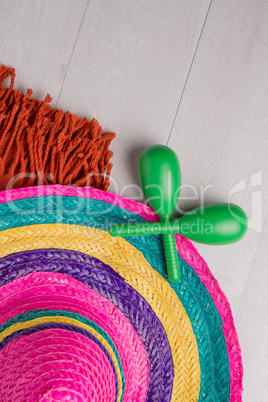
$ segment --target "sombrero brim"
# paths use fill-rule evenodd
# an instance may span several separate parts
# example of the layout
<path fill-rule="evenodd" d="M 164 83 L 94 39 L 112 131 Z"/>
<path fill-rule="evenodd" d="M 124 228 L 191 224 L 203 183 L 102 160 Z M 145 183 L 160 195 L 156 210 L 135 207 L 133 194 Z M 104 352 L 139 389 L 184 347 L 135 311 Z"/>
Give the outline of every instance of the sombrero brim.
<path fill-rule="evenodd" d="M 113 223 L 153 221 L 156 217 L 150 208 L 125 198 L 88 187 L 79 188 L 56 185 L 4 191 L 0 195 L 0 213 L 1 221 L 0 244 L 1 316 L 0 361 L 3 366 L 0 389 L 0 399 L 22 394 L 23 386 L 27 386 L 27 392 L 36 392 L 47 400 L 69 393 L 74 398 L 104 398 L 95 400 L 139 400 L 164 401 L 193 400 L 241 401 L 242 379 L 242 366 L 240 349 L 229 304 L 202 258 L 187 239 L 177 236 L 177 245 L 182 268 L 182 278 L 179 284 L 169 284 L 166 274 L 162 241 L 160 236 L 146 236 L 122 238 L 112 238 L 107 231 Z M 29 339 L 42 354 L 46 343 L 44 359 L 39 365 L 29 344 Z M 67 340 L 59 351 L 52 342 L 48 347 L 45 339 L 52 337 Z M 7 370 L 11 361 L 16 362 L 14 371 Z M 53 368 L 55 376 L 49 380 Z M 86 360 L 85 370 L 80 369 Z M 80 348 L 84 341 L 86 350 Z M 63 360 L 63 350 L 67 351 Z M 76 341 L 77 347 L 71 348 Z"/>

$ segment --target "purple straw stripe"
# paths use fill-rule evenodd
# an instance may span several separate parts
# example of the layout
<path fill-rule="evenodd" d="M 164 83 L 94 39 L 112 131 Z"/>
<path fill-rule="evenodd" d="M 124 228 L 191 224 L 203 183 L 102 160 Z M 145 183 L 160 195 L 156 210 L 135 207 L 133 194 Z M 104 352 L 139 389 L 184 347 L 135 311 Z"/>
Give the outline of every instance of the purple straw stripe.
<path fill-rule="evenodd" d="M 129 285 L 125 283 L 124 279 L 110 267 L 99 260 L 83 253 L 74 251 L 57 249 L 40 249 L 38 250 L 21 252 L 9 255 L 0 259 L 0 286 L 33 271 L 47 271 L 67 274 L 82 282 L 109 300 L 120 309 L 121 312 L 128 318 L 139 335 L 144 345 L 149 360 L 150 368 L 149 386 L 147 396 L 147 401 L 169 401 L 172 393 L 174 373 L 173 361 L 169 343 L 164 329 L 161 322 L 143 297 Z"/>
<path fill-rule="evenodd" d="M 112 368 L 115 377 L 115 381 L 116 393 L 115 402 L 118 398 L 119 388 L 118 378 L 115 366 L 113 361 L 108 351 L 100 341 L 92 334 L 84 329 L 74 325 L 63 323 L 56 323 L 52 322 L 50 323 L 40 324 L 40 325 L 22 330 L 17 331 L 3 339 L 0 345 L 0 351 L 12 341 L 19 338 L 23 336 L 28 336 L 34 333 L 44 330 L 58 328 L 78 333 L 86 337 L 97 344 L 99 348 L 103 351 L 107 358 Z"/>

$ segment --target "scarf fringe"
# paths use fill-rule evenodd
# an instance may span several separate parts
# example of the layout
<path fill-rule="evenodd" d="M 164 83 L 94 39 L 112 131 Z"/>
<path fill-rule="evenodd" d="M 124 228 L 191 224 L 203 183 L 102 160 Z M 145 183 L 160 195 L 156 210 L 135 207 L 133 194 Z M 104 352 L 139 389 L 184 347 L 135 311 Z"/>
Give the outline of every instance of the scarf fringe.
<path fill-rule="evenodd" d="M 1 65 L 0 70 L 0 190 L 40 185 L 57 184 L 79 186 L 92 186 L 106 191 L 110 184 L 109 179 L 112 166 L 110 160 L 114 153 L 108 148 L 116 133 L 111 132 L 104 134 L 97 120 L 93 119 L 89 121 L 85 118 L 80 119 L 77 115 L 57 109 L 53 109 L 49 104 L 52 100 L 49 94 L 43 100 L 29 99 L 33 92 L 30 88 L 25 94 L 13 89 L 15 81 L 15 69 Z M 10 76 L 10 87 L 3 86 L 4 80 Z"/>

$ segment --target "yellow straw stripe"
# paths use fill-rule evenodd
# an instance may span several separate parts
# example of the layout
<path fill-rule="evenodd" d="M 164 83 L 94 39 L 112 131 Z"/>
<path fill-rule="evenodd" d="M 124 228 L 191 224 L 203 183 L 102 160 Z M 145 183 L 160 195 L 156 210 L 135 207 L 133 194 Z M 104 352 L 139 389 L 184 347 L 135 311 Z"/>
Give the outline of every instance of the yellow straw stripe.
<path fill-rule="evenodd" d="M 79 251 L 99 259 L 110 266 L 116 271 L 137 291 L 146 299 L 160 320 L 167 334 L 172 353 L 174 365 L 174 381 L 172 397 L 172 401 L 176 402 L 180 400 L 191 401 L 198 401 L 200 386 L 200 369 L 197 344 L 190 320 L 176 293 L 160 274 L 152 268 L 145 258 L 142 253 L 124 239 L 110 236 L 108 232 L 91 227 L 84 226 L 63 224 L 58 224 L 40 224 L 8 229 L 0 232 L 0 257 L 22 251 L 49 248 L 55 248 Z"/>
<path fill-rule="evenodd" d="M 20 322 L 12 325 L 0 334 L 0 343 L 6 337 L 12 334 L 17 331 L 34 327 L 41 324 L 50 322 L 71 324 L 82 328 L 94 335 L 104 346 L 108 351 L 115 365 L 116 370 L 118 379 L 119 389 L 118 400 L 119 402 L 122 394 L 122 380 L 118 363 L 117 359 L 111 347 L 107 341 L 93 328 L 75 319 L 69 317 L 63 316 L 48 316 L 44 317 L 37 318 L 29 321 Z"/>

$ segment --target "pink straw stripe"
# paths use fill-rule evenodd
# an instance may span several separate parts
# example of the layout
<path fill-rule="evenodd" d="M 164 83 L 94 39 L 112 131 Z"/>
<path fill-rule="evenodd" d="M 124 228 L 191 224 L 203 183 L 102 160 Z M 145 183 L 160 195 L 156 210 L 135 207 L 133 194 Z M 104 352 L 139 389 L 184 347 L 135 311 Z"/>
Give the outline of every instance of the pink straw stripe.
<path fill-rule="evenodd" d="M 82 401 L 97 400 L 104 395 L 107 400 L 115 400 L 115 384 L 113 372 L 107 358 L 104 353 L 95 343 L 79 334 L 62 329 L 49 329 L 16 339 L 6 346 L 0 353 L 0 364 L 1 368 L 0 377 L 1 388 L 0 401 L 7 401 L 38 400 L 47 401 L 58 396 L 63 402 L 68 394 L 69 399 Z"/>
<path fill-rule="evenodd" d="M 126 385 L 125 396 L 126 399 L 135 397 L 133 390 L 139 395 L 141 395 L 141 401 L 146 399 L 149 379 L 149 363 L 143 343 L 129 321 L 118 308 L 105 298 L 79 281 L 68 275 L 49 272 L 34 272 L 19 278 L 0 287 L 0 311 L 4 312 L 0 317 L 0 325 L 13 317 L 24 312 L 39 309 L 67 310 L 78 313 L 90 319 L 100 326 L 111 338 L 116 346 L 122 361 L 122 365 L 124 369 Z"/>
<path fill-rule="evenodd" d="M 230 367 L 231 389 L 231 402 L 242 401 L 242 386 L 243 370 L 241 352 L 240 346 L 231 311 L 230 305 L 225 295 L 221 290 L 217 280 L 213 276 L 206 263 L 189 240 L 179 235 L 175 235 L 176 239 L 178 252 L 184 259 L 196 272 L 210 293 L 223 321 L 223 330 L 227 345 Z M 106 192 L 89 187 L 77 187 L 57 185 L 47 186 L 32 187 L 9 190 L 0 193 L 0 203 L 12 201 L 18 199 L 33 197 L 53 195 L 72 196 L 102 200 L 130 211 L 138 214 L 149 221 L 159 221 L 158 217 L 151 208 L 145 205 L 118 195 Z"/>

